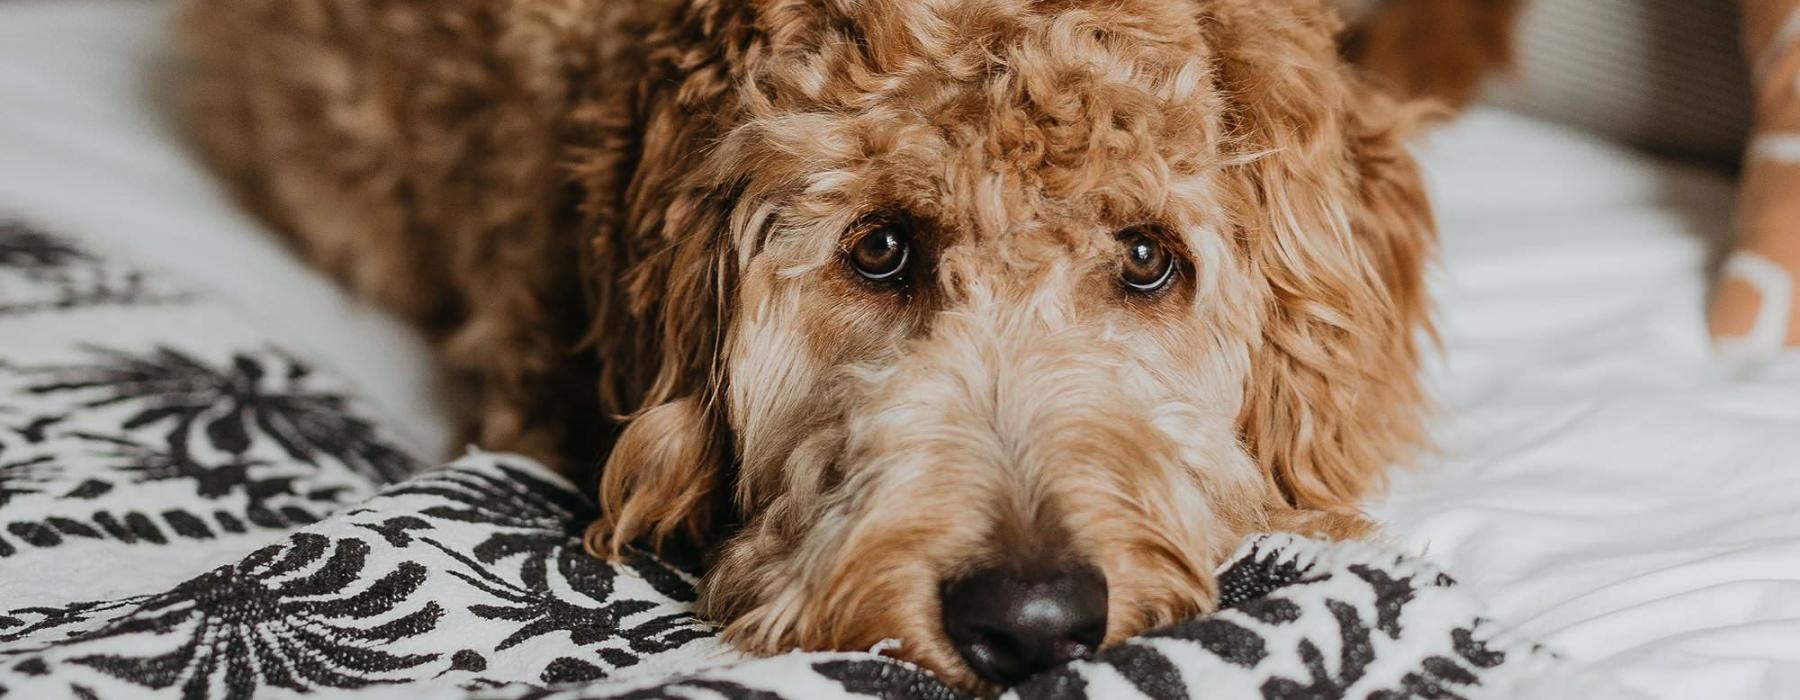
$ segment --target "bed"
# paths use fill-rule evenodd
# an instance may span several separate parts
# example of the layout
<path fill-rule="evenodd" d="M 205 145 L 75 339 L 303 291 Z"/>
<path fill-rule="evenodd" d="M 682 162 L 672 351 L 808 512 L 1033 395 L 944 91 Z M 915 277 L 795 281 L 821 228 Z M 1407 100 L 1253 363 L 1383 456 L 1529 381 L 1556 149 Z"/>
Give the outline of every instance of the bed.
<path fill-rule="evenodd" d="M 1476 109 L 1418 143 L 1443 224 L 1443 255 L 1433 275 L 1442 343 L 1427 372 L 1439 406 L 1432 433 L 1440 449 L 1399 473 L 1388 495 L 1369 505 L 1393 546 L 1419 554 L 1454 575 L 1492 617 L 1631 689 L 1653 697 L 1755 698 L 1800 695 L 1800 354 L 1739 365 L 1715 358 L 1706 343 L 1702 313 L 1711 261 L 1730 228 L 1731 182 L 1727 174 L 1654 159 L 1559 126 L 1491 109 Z M 257 331 L 331 368 L 382 414 L 400 438 L 440 457 L 455 454 L 423 339 L 295 261 L 280 243 L 239 210 L 179 144 L 157 96 L 168 75 L 162 40 L 170 6 L 145 0 L 15 0 L 0 5 L 0 208 L 184 277 L 236 309 Z M 176 585 L 182 570 L 146 564 L 130 583 L 93 583 L 95 596 Z M 29 591 L 7 586 L 21 571 L 0 560 L 0 608 L 31 604 Z M 253 550 L 249 542 L 208 555 L 227 562 Z"/>

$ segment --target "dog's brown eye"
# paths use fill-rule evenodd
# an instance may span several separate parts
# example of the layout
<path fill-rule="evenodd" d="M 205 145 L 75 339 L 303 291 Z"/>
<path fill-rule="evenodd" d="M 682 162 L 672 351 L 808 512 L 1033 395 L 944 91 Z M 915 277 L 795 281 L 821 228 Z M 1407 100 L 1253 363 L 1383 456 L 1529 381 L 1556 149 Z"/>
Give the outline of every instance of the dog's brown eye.
<path fill-rule="evenodd" d="M 899 280 L 906 269 L 911 253 L 911 236 L 904 226 L 897 223 L 889 222 L 874 226 L 853 242 L 848 252 L 849 260 L 858 273 L 866 279 L 877 282 L 894 282 Z"/>
<path fill-rule="evenodd" d="M 1129 230 L 1120 236 L 1121 243 L 1125 246 L 1124 257 L 1120 273 L 1122 282 L 1133 291 L 1141 293 L 1155 292 L 1168 285 L 1175 275 L 1175 259 L 1163 244 L 1141 230 Z"/>

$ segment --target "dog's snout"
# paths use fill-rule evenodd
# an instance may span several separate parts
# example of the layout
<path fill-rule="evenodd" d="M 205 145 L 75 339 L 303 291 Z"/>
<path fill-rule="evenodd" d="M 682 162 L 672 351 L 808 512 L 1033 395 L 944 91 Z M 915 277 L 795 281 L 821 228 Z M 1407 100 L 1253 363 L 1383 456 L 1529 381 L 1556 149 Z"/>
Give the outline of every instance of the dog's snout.
<path fill-rule="evenodd" d="M 1000 568 L 985 569 L 947 583 L 942 590 L 942 611 L 944 630 L 962 657 L 976 674 L 988 681 L 1012 686 L 1036 673 L 1092 654 L 1102 642 L 1106 632 L 1108 591 L 1104 575 L 1092 565 L 1072 564 L 1022 572 Z"/>

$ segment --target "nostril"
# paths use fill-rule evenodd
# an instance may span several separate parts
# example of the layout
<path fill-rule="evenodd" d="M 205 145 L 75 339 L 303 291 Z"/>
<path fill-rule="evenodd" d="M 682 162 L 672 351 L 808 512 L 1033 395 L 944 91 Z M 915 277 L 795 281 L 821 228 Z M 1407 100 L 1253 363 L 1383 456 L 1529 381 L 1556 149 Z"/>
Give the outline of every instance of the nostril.
<path fill-rule="evenodd" d="M 985 569 L 946 583 L 941 593 L 943 624 L 947 634 L 971 670 L 988 681 L 1013 685 L 1040 671 L 1093 654 L 1103 640 L 1106 627 L 1107 586 L 1103 575 L 1095 568 L 1084 563 L 1025 570 Z"/>

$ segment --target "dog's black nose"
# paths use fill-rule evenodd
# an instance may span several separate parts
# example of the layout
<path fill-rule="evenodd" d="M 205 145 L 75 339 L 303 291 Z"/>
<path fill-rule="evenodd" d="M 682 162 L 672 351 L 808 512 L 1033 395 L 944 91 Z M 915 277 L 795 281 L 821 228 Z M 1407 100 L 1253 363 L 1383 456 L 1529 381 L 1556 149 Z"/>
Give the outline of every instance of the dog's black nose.
<path fill-rule="evenodd" d="M 944 584 L 941 596 L 943 624 L 947 635 L 974 672 L 988 681 L 1013 686 L 1036 673 L 1093 653 L 1104 638 L 1107 619 L 1107 585 L 1103 574 L 1093 566 L 1076 564 L 1022 572 L 996 568 L 982 570 Z"/>

